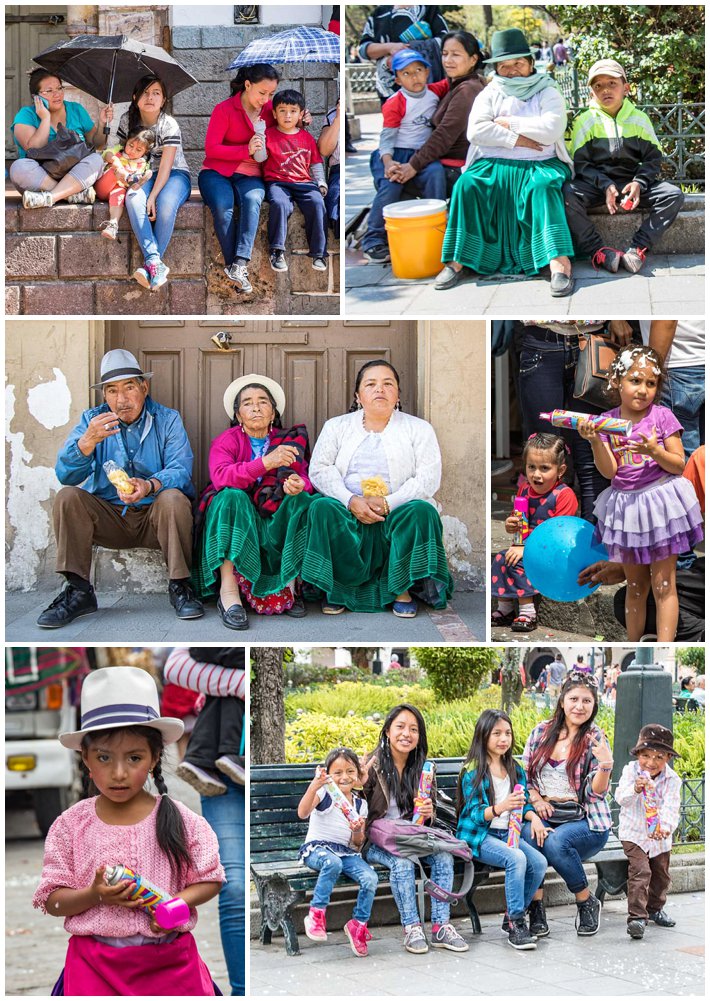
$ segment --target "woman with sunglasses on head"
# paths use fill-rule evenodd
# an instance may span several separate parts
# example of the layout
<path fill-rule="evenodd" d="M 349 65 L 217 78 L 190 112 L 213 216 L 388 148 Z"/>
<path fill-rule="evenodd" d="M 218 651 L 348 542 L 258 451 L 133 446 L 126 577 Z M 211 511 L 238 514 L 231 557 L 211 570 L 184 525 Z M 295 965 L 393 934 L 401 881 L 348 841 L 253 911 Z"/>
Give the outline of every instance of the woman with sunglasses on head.
<path fill-rule="evenodd" d="M 538 848 L 575 896 L 578 911 L 575 923 L 578 936 L 595 935 L 600 927 L 601 903 L 590 891 L 583 863 L 598 853 L 607 842 L 612 824 L 611 814 L 607 798 L 613 763 L 612 753 L 606 735 L 594 722 L 599 706 L 596 678 L 573 670 L 564 683 L 552 718 L 537 725 L 527 740 L 522 759 L 527 775 L 531 805 L 548 829 L 548 836 Z M 543 889 L 539 888 L 529 907 L 531 933 L 539 938 L 549 934 L 543 903 Z M 523 829 L 523 837 L 532 844 L 530 831 Z"/>

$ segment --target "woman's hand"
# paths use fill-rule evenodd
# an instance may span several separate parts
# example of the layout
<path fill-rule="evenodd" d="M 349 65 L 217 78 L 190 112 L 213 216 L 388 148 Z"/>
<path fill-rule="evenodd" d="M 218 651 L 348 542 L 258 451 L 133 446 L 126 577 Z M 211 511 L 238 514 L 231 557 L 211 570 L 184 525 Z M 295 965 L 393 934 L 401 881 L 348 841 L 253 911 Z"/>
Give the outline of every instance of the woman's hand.
<path fill-rule="evenodd" d="M 33 97 L 34 109 L 41 122 L 49 122 L 51 119 L 51 113 L 40 96 L 36 94 Z"/>
<path fill-rule="evenodd" d="M 597 740 L 592 739 L 590 746 L 592 754 L 596 759 L 600 766 L 609 766 L 613 765 L 613 759 L 612 752 L 606 739 L 603 735 Z"/>
<path fill-rule="evenodd" d="M 367 497 L 367 501 L 371 509 L 385 518 L 387 514 L 387 507 L 384 498 L 380 497 Z"/>
<path fill-rule="evenodd" d="M 257 151 L 261 151 L 264 147 L 264 139 L 260 134 L 255 133 L 250 140 L 248 144 L 248 151 L 250 156 L 253 157 Z"/>
<path fill-rule="evenodd" d="M 507 566 L 514 567 L 522 560 L 523 556 L 524 546 L 514 545 L 508 549 L 505 555 L 505 561 Z"/>
<path fill-rule="evenodd" d="M 526 148 L 538 151 L 542 151 L 545 147 L 535 140 L 523 135 L 518 135 L 514 146 Z"/>
<path fill-rule="evenodd" d="M 284 493 L 290 496 L 294 496 L 302 492 L 305 488 L 305 482 L 301 476 L 294 473 L 289 476 L 283 483 Z"/>
<path fill-rule="evenodd" d="M 101 108 L 99 115 L 99 122 L 102 126 L 112 123 L 114 111 L 113 104 L 108 104 Z"/>
<path fill-rule="evenodd" d="M 271 470 L 283 466 L 291 467 L 299 457 L 299 451 L 295 446 L 289 445 L 281 445 L 263 456 L 263 462 L 266 469 Z"/>
<path fill-rule="evenodd" d="M 377 513 L 376 509 L 370 505 L 370 499 L 355 495 L 349 500 L 348 509 L 362 524 L 371 524 L 384 521 L 384 517 Z"/>
<path fill-rule="evenodd" d="M 155 221 L 157 216 L 156 209 L 156 196 L 152 190 L 146 201 L 146 210 L 148 217 L 151 222 Z"/>
<path fill-rule="evenodd" d="M 524 791 L 511 791 L 501 802 L 496 804 L 497 810 L 499 814 L 508 811 L 514 811 L 523 807 L 525 802 L 525 795 Z"/>
<path fill-rule="evenodd" d="M 590 420 L 580 420 L 577 426 L 577 430 L 581 436 L 593 444 L 598 438 L 599 433 L 595 425 Z"/>
<path fill-rule="evenodd" d="M 612 320 L 609 324 L 609 332 L 611 340 L 621 347 L 626 346 L 631 343 L 633 332 L 631 325 L 625 320 Z"/>
<path fill-rule="evenodd" d="M 434 807 L 433 802 L 430 797 L 423 798 L 417 796 L 415 799 L 415 807 L 417 812 L 426 820 L 432 819 L 434 812 Z"/>
<path fill-rule="evenodd" d="M 552 833 L 552 829 L 545 826 L 539 816 L 536 815 L 531 818 L 530 822 L 531 828 L 531 832 L 538 846 L 539 847 L 543 847 L 546 839 L 549 834 Z"/>
<path fill-rule="evenodd" d="M 543 818 L 549 818 L 554 811 L 554 806 L 537 793 L 535 797 L 531 797 L 531 803 L 539 817 Z"/>

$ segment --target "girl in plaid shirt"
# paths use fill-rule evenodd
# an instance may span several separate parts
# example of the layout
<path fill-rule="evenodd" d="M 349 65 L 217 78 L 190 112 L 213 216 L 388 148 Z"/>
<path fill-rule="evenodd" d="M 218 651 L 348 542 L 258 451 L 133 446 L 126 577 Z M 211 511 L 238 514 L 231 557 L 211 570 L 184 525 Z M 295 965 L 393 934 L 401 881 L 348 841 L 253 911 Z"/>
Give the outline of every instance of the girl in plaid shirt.
<path fill-rule="evenodd" d="M 599 929 L 601 904 L 590 892 L 583 864 L 603 848 L 607 841 L 612 824 L 610 809 L 606 798 L 613 765 L 611 750 L 603 731 L 593 722 L 598 710 L 597 679 L 592 675 L 573 671 L 564 683 L 552 718 L 536 726 L 528 738 L 523 755 L 532 804 L 538 816 L 553 829 L 539 849 L 575 896 L 578 910 L 576 921 L 577 934 L 581 936 L 595 935 Z M 530 931 L 539 937 L 549 933 L 542 904 L 543 890 L 539 889 L 530 906 Z M 532 844 L 530 832 L 524 828 L 521 835 Z"/>

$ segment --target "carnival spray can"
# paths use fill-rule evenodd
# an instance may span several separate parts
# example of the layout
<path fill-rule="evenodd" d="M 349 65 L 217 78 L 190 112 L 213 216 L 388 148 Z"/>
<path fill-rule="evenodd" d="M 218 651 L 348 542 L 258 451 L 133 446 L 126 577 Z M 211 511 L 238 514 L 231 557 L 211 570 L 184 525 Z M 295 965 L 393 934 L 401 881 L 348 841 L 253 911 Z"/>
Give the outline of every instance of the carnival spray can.
<path fill-rule="evenodd" d="M 326 788 L 332 799 L 334 804 L 343 814 L 348 822 L 355 823 L 360 819 L 358 814 L 354 807 L 340 789 L 332 777 L 329 774 Z M 324 770 L 320 765 L 317 770 L 317 774 L 323 774 Z"/>
<path fill-rule="evenodd" d="M 510 811 L 509 818 L 507 845 L 508 847 L 517 848 L 519 844 L 522 823 L 523 807 Z M 524 793 L 524 787 L 520 784 L 515 784 L 513 791 L 515 793 Z"/>
<path fill-rule="evenodd" d="M 581 413 L 558 409 L 548 412 L 541 412 L 539 416 L 541 420 L 549 421 L 554 426 L 577 430 L 580 421 L 589 421 L 597 430 L 606 433 L 625 436 L 630 436 L 633 427 L 631 421 L 604 415 L 597 415 Z"/>
<path fill-rule="evenodd" d="M 424 824 L 425 819 L 416 808 L 416 801 L 430 798 L 435 771 L 435 767 L 433 762 L 427 760 L 424 763 L 419 783 L 418 795 L 415 801 L 415 808 L 412 819 L 415 824 L 420 825 Z"/>
<path fill-rule="evenodd" d="M 514 500 L 514 512 L 520 515 L 520 529 L 514 534 L 513 545 L 523 545 L 530 531 L 529 526 L 529 501 L 527 497 L 516 497 Z"/>
<path fill-rule="evenodd" d="M 125 865 L 115 864 L 105 867 L 104 879 L 107 884 L 113 886 L 124 880 L 132 882 L 134 887 L 130 895 L 131 899 L 140 901 L 141 906 L 150 912 L 161 927 L 168 930 L 175 928 L 188 922 L 190 917 L 189 905 L 179 897 L 171 898 L 168 893 L 152 884 Z"/>
<path fill-rule="evenodd" d="M 642 797 L 644 808 L 647 827 L 649 835 L 653 835 L 658 831 L 660 823 L 655 785 L 651 788 L 644 788 L 642 791 Z M 650 780 L 651 778 L 648 772 L 643 770 L 639 773 L 645 778 Z"/>

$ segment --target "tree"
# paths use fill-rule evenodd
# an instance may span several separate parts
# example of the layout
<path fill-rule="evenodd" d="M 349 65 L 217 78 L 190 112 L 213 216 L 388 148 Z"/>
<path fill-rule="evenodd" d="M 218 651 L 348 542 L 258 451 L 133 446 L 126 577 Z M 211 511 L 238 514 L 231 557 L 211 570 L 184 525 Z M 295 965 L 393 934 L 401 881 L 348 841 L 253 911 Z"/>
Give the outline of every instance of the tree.
<path fill-rule="evenodd" d="M 251 648 L 252 675 L 251 694 L 251 739 L 250 743 L 251 761 L 256 764 L 282 763 L 285 759 L 285 725 L 283 663 L 290 651 L 279 647 Z"/>
<path fill-rule="evenodd" d="M 422 647 L 411 651 L 419 666 L 425 670 L 438 699 L 445 701 L 467 698 L 475 694 L 484 678 L 497 666 L 499 653 L 495 648 L 475 647 Z"/>
<path fill-rule="evenodd" d="M 377 652 L 377 648 L 367 647 L 348 647 L 352 662 L 354 666 L 364 671 L 369 671 L 373 660 Z"/>
<path fill-rule="evenodd" d="M 676 656 L 676 661 L 679 666 L 690 667 L 698 674 L 704 674 L 705 666 L 705 650 L 701 647 L 687 647 L 677 649 Z"/>
<path fill-rule="evenodd" d="M 520 669 L 520 649 L 515 647 L 509 647 L 504 649 L 501 660 L 502 698 L 502 707 L 504 711 L 509 713 L 513 706 L 520 703 L 523 690 L 523 684 Z"/>

